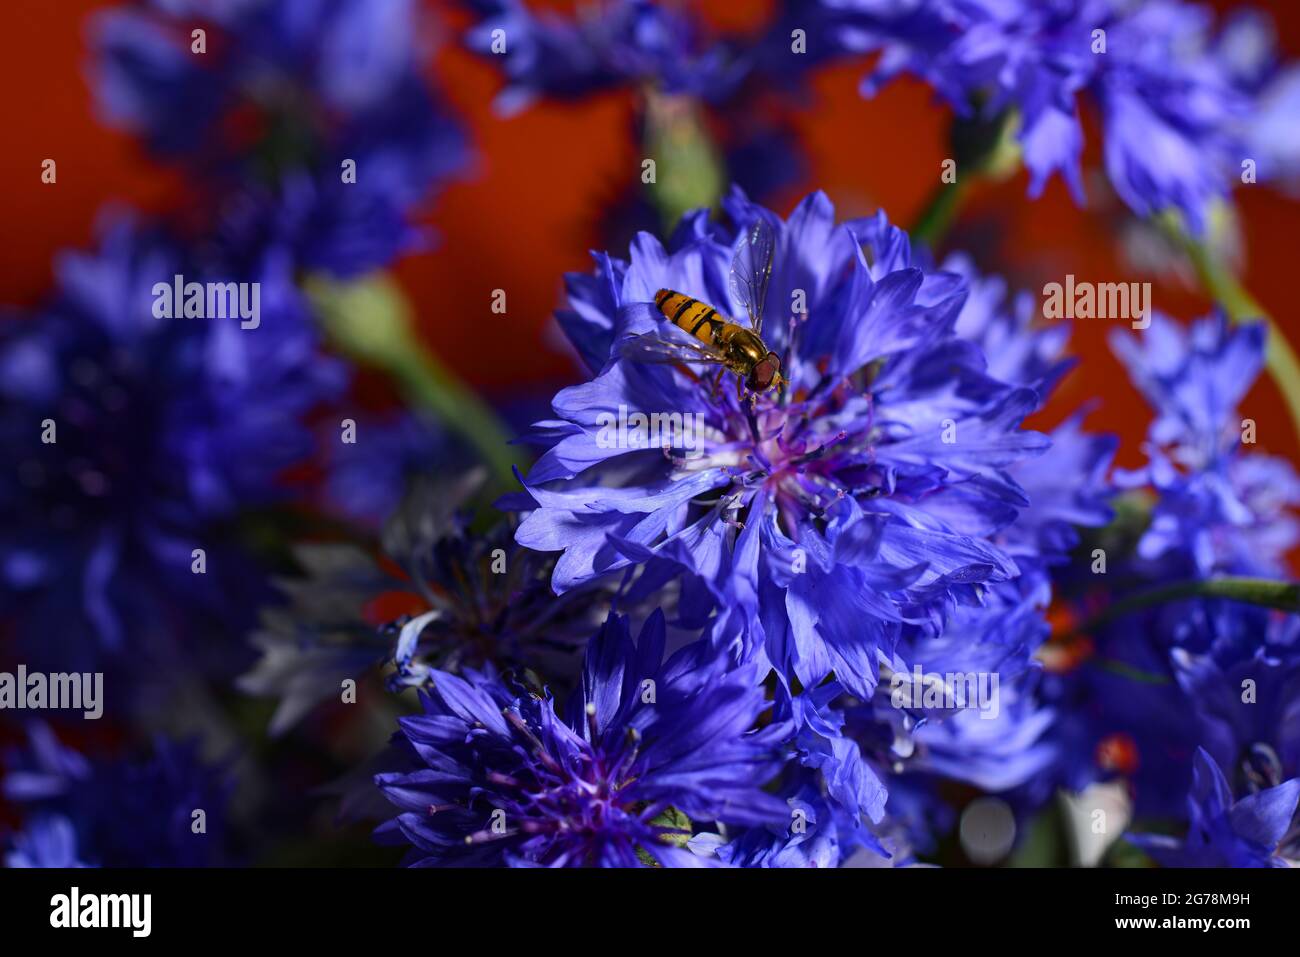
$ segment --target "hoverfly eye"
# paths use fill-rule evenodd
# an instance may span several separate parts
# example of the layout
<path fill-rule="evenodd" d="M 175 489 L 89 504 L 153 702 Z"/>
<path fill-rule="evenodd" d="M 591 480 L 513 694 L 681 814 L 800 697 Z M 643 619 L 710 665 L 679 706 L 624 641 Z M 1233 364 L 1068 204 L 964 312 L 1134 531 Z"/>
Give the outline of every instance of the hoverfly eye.
<path fill-rule="evenodd" d="M 751 376 L 751 388 L 755 391 L 765 391 L 771 387 L 779 369 L 779 358 L 774 354 L 769 352 L 767 356 L 762 359 L 754 366 Z"/>

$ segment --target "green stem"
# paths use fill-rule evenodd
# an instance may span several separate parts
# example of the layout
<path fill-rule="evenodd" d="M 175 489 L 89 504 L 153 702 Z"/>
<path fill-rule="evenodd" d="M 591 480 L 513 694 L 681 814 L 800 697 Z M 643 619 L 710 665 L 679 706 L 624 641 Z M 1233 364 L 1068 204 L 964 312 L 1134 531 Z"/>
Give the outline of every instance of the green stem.
<path fill-rule="evenodd" d="M 910 231 L 913 241 L 924 243 L 934 250 L 946 234 L 957 214 L 968 192 L 967 181 L 976 173 L 968 173 L 952 183 L 939 183 L 931 195 L 919 217 Z"/>
<path fill-rule="evenodd" d="M 1126 679 L 1145 684 L 1170 684 L 1170 677 L 1141 670 L 1117 659 L 1101 658 L 1090 659 L 1087 664 Z"/>
<path fill-rule="evenodd" d="M 509 437 L 504 426 L 490 409 L 427 349 L 422 348 L 408 354 L 404 360 L 389 367 L 391 374 L 410 399 L 433 413 L 450 429 L 475 449 L 498 479 L 512 488 L 517 484 L 513 474 L 513 466 L 525 464 L 509 444 Z"/>
<path fill-rule="evenodd" d="M 644 90 L 644 146 L 648 157 L 656 161 L 656 178 L 653 185 L 647 185 L 650 200 L 659 213 L 666 234 L 671 233 L 684 214 L 698 208 L 715 208 L 721 200 L 727 181 L 724 158 L 712 139 L 698 104 L 689 96 L 665 94 L 649 87 Z"/>
<path fill-rule="evenodd" d="M 430 411 L 450 431 L 474 449 L 491 470 L 498 484 L 507 489 L 516 486 L 512 468 L 524 463 L 509 444 L 506 429 L 491 409 L 428 349 L 414 333 L 409 305 L 399 287 L 387 275 L 378 274 L 346 283 L 320 276 L 310 277 L 304 285 L 328 336 L 341 351 L 388 374 L 413 406 Z"/>
<path fill-rule="evenodd" d="M 1116 601 L 1101 612 L 1067 632 L 1065 637 L 1086 634 L 1123 616 L 1161 604 L 1191 598 L 1219 598 L 1296 613 L 1300 611 L 1300 583 L 1243 577 L 1226 576 L 1218 578 L 1180 582 L 1145 590 Z"/>
<path fill-rule="evenodd" d="M 1300 434 L 1300 360 L 1281 329 L 1264 308 L 1248 291 L 1233 272 L 1210 253 L 1206 246 L 1187 235 L 1185 231 L 1175 226 L 1168 227 L 1189 257 L 1204 289 L 1223 307 L 1232 322 L 1263 320 L 1268 326 L 1267 367 L 1283 396 L 1296 429 Z"/>
<path fill-rule="evenodd" d="M 1018 140 L 1021 118 L 1015 109 L 1007 109 L 994 116 L 987 116 L 982 103 L 974 102 L 969 116 L 955 118 L 949 131 L 950 148 L 956 163 L 956 179 L 951 183 L 939 182 L 910 232 L 913 240 L 923 242 L 935 251 L 944 238 L 969 194 L 971 184 L 979 178 L 1000 182 L 1013 175 L 1020 168 L 1022 153 Z"/>

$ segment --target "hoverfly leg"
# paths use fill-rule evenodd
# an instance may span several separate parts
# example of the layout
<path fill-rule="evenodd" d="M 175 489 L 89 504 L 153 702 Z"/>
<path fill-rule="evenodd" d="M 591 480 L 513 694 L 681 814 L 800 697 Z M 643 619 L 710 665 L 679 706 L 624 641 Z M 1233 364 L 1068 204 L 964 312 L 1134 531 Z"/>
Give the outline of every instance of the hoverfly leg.
<path fill-rule="evenodd" d="M 781 371 L 789 368 L 787 363 L 790 355 L 794 348 L 795 335 L 798 329 L 807 318 L 805 313 L 803 320 L 798 319 L 795 313 L 791 313 L 789 319 L 785 353 L 781 357 Z M 779 393 L 790 380 L 779 371 L 776 376 L 776 387 Z"/>
<path fill-rule="evenodd" d="M 711 402 L 716 402 L 724 370 L 720 367 L 713 377 L 710 392 L 710 398 Z"/>

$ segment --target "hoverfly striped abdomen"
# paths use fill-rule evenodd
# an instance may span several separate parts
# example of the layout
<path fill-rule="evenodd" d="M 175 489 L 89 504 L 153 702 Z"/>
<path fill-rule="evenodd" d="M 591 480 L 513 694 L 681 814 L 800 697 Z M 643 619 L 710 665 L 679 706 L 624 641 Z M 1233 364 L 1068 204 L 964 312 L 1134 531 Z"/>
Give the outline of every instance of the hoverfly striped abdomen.
<path fill-rule="evenodd" d="M 655 304 L 666 319 L 707 345 L 718 345 L 718 335 L 727 324 L 727 320 L 712 306 L 695 298 L 667 289 L 660 289 L 655 296 Z"/>

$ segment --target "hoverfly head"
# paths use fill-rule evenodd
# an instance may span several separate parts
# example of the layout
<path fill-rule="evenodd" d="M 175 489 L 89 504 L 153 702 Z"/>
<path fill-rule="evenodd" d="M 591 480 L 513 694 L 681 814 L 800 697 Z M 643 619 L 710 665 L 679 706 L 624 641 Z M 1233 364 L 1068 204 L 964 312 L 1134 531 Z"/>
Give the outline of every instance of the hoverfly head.
<path fill-rule="evenodd" d="M 778 355 L 769 351 L 766 356 L 756 363 L 749 375 L 746 384 L 751 391 L 760 393 L 765 392 L 779 384 L 781 363 Z"/>

